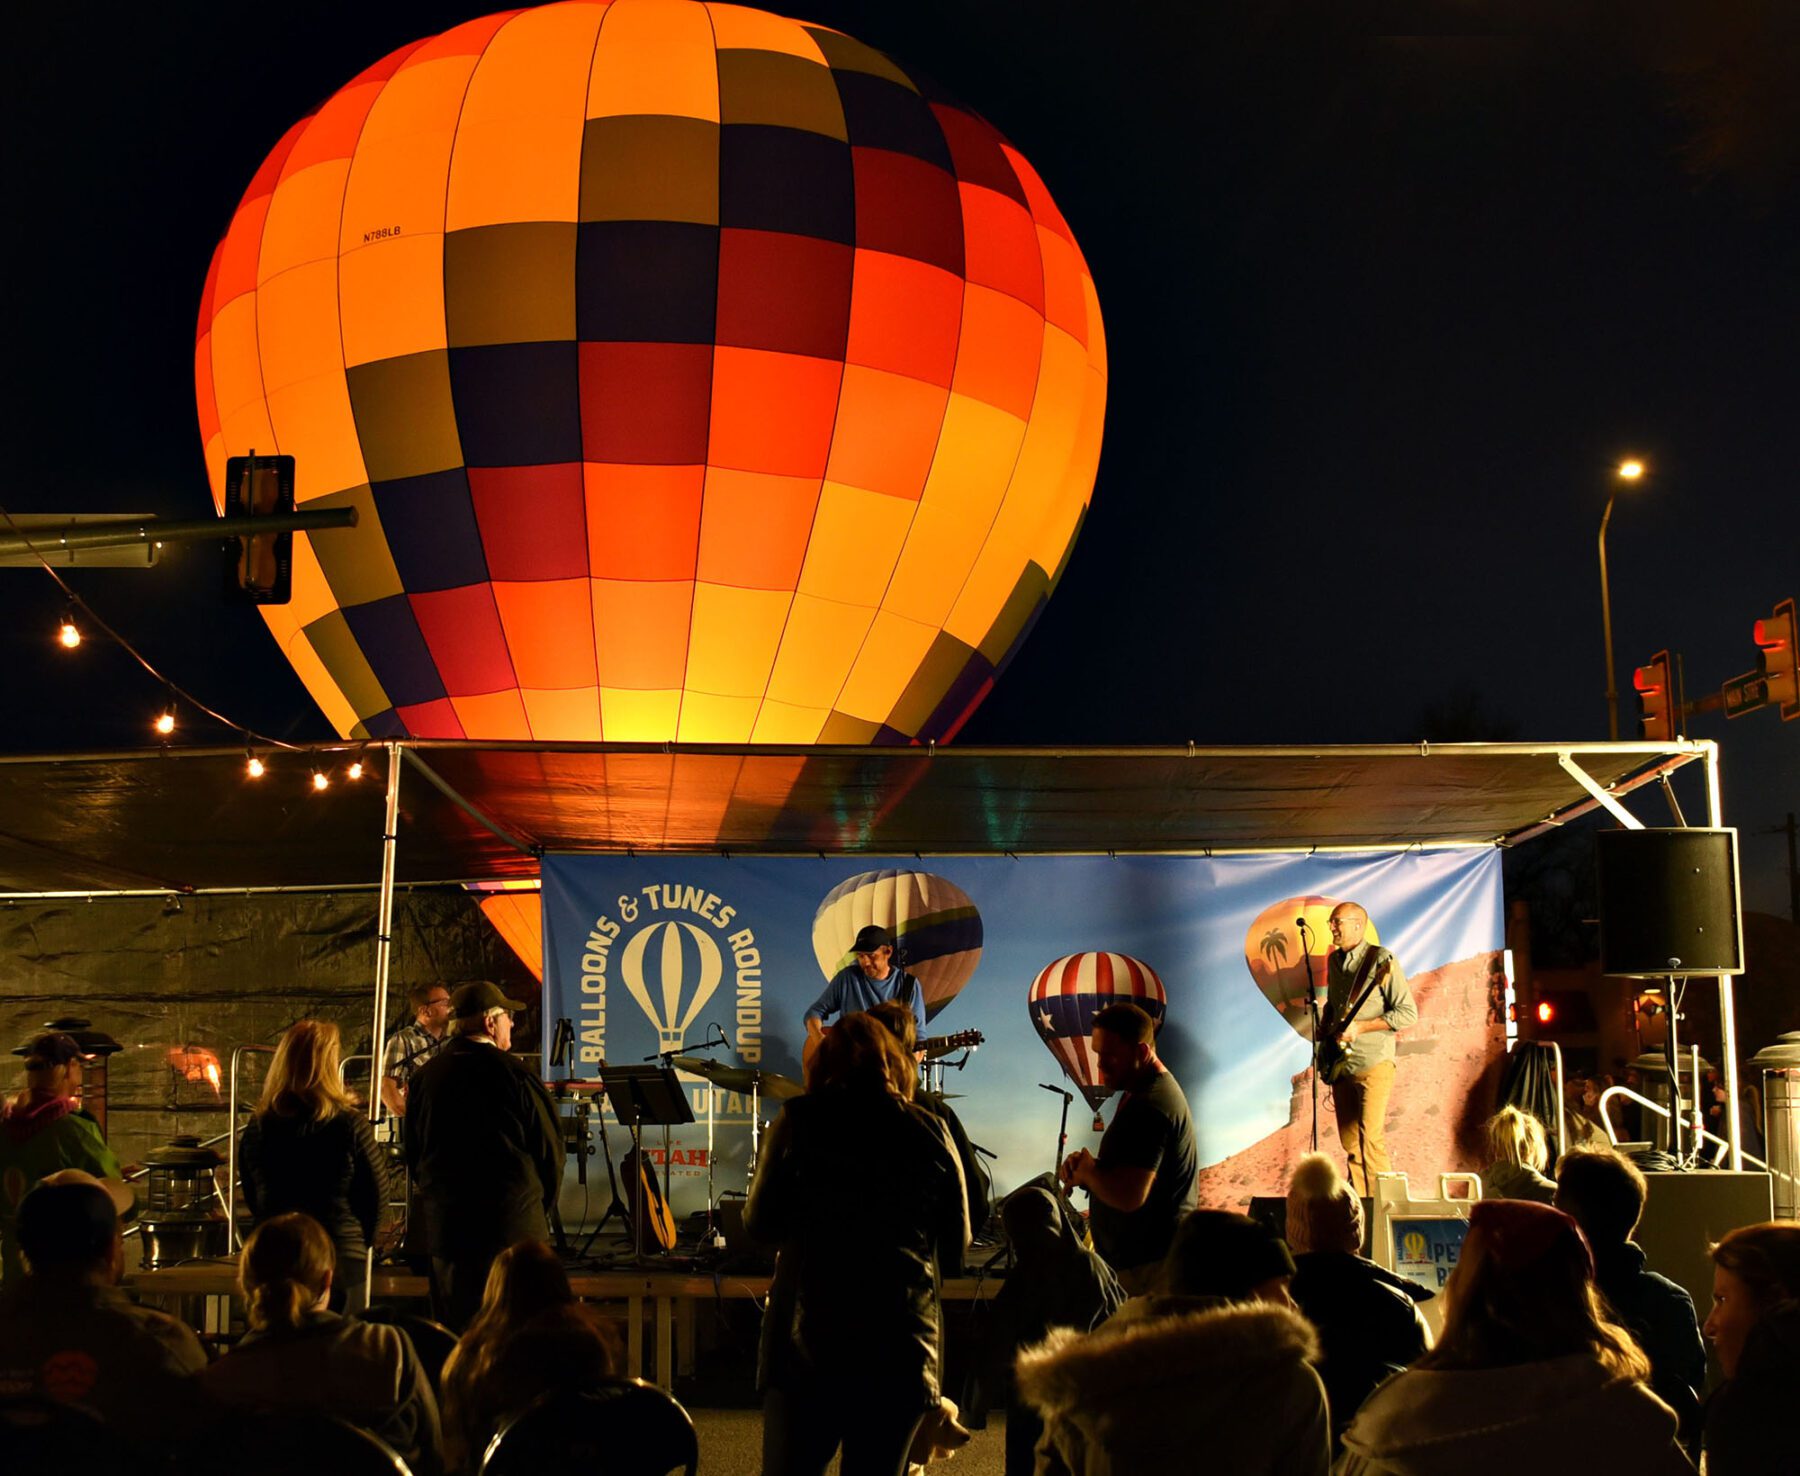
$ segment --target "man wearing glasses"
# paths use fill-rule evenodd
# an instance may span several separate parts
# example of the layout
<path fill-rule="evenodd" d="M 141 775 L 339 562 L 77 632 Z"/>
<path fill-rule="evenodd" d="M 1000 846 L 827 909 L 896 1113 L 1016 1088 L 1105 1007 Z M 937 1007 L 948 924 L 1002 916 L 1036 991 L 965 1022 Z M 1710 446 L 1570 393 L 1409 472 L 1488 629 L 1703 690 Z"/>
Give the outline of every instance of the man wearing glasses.
<path fill-rule="evenodd" d="M 431 1259 L 434 1308 L 439 1319 L 460 1332 L 478 1308 L 491 1264 L 500 1251 L 522 1239 L 550 1239 L 549 1212 L 561 1187 L 564 1143 L 551 1098 L 536 1075 L 511 1054 L 513 1011 L 524 1007 L 488 981 L 460 985 L 450 997 L 451 1037 L 412 1081 L 404 1126 L 405 1154 Z"/>
<path fill-rule="evenodd" d="M 383 1073 L 380 1085 L 384 1107 L 393 1117 L 404 1115 L 407 1091 L 414 1073 L 435 1055 L 446 1039 L 446 1029 L 450 1014 L 450 992 L 442 982 L 412 986 L 407 995 L 415 1013 L 414 1021 L 404 1026 L 389 1039 L 383 1058 Z"/>

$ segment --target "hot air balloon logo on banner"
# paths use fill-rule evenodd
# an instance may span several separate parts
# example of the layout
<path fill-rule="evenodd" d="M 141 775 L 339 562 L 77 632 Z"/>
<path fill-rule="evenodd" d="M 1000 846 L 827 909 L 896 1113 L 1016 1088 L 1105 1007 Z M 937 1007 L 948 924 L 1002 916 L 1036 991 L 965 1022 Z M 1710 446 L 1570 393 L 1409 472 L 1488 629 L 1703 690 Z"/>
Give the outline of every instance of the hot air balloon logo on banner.
<path fill-rule="evenodd" d="M 1091 1043 L 1095 1013 L 1114 1003 L 1132 1003 L 1145 1010 L 1160 1029 L 1166 1013 L 1166 990 L 1160 978 L 1148 964 L 1126 955 L 1107 952 L 1085 952 L 1057 959 L 1040 972 L 1028 990 L 1032 1023 L 1044 1043 L 1096 1113 L 1110 1091 L 1100 1079 Z"/>
<path fill-rule="evenodd" d="M 1327 956 L 1332 946 L 1328 926 L 1330 914 L 1344 899 L 1315 895 L 1285 897 L 1262 910 L 1248 928 L 1245 944 L 1246 964 L 1260 992 L 1294 1031 L 1310 1044 L 1313 1030 L 1307 997 L 1308 987 L 1320 990 L 1325 988 Z M 1379 943 L 1378 931 L 1371 919 L 1365 935 L 1371 943 Z M 1303 918 L 1306 924 L 1305 944 L 1296 922 Z"/>
<path fill-rule="evenodd" d="M 680 1051 L 687 1033 L 717 989 L 723 975 L 723 960 L 717 943 L 695 924 L 683 921 L 666 921 L 651 924 L 632 935 L 621 955 L 620 974 L 631 996 L 658 1030 L 658 1051 Z"/>
<path fill-rule="evenodd" d="M 897 958 L 919 980 L 925 996 L 927 1018 L 934 1018 L 957 994 L 974 974 L 983 950 L 983 923 L 974 902 L 958 886 L 940 876 L 916 870 L 879 870 L 854 875 L 830 891 L 816 910 L 813 926 L 813 947 L 820 968 L 828 980 L 854 960 L 850 950 L 859 929 L 872 923 L 886 928 L 895 935 Z"/>
<path fill-rule="evenodd" d="M 200 303 L 194 356 L 198 415 L 215 502 L 222 506 L 226 458 L 254 451 L 295 455 L 298 505 L 358 509 L 356 529 L 294 537 L 292 604 L 261 607 L 282 651 L 331 722 L 346 736 L 811 744 L 946 739 L 980 702 L 1050 595 L 1088 509 L 1101 446 L 1108 369 L 1096 285 L 1070 228 L 1032 166 L 988 122 L 848 35 L 736 5 L 617 0 L 527 7 L 472 20 L 378 60 L 286 133 L 253 177 L 212 260 Z"/>

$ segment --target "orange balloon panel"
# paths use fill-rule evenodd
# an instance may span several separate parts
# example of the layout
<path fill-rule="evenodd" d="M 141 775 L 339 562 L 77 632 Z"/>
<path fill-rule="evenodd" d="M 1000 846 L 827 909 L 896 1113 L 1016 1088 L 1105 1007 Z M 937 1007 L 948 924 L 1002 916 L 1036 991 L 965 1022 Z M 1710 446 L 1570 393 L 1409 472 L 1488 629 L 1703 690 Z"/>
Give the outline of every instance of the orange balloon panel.
<path fill-rule="evenodd" d="M 488 17 L 403 48 L 361 74 L 280 140 L 252 181 L 215 253 L 201 302 L 194 367 L 200 426 L 217 501 L 228 456 L 293 454 L 300 503 L 356 506 L 358 528 L 298 537 L 296 602 L 266 615 L 293 667 L 344 735 L 638 741 L 899 742 L 949 738 L 986 693 L 1052 591 L 1092 495 L 1107 388 L 1104 335 L 1094 283 L 1069 228 L 1037 173 L 987 123 L 847 35 L 739 6 L 684 0 L 580 0 Z"/>

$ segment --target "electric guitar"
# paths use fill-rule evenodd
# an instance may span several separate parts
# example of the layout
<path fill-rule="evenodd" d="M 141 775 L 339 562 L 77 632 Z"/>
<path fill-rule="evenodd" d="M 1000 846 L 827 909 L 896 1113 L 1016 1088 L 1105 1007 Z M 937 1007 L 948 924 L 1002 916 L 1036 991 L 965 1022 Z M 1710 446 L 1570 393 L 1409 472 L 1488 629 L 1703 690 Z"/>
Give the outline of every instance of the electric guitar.
<path fill-rule="evenodd" d="M 960 1050 L 978 1048 L 986 1042 L 981 1031 L 970 1029 L 946 1035 L 925 1037 L 917 1041 L 915 1049 L 922 1053 L 927 1062 Z M 832 1027 L 823 1027 L 817 1037 L 809 1033 L 802 1045 L 802 1073 L 809 1071 L 820 1042 Z"/>
<path fill-rule="evenodd" d="M 1392 955 L 1384 955 L 1374 968 L 1368 982 L 1356 995 L 1340 1018 L 1336 1012 L 1328 1013 L 1322 1026 L 1317 1055 L 1317 1069 L 1320 1080 L 1333 1084 L 1350 1076 L 1349 1059 L 1351 1046 L 1339 1044 L 1338 1036 L 1359 1014 L 1364 1004 L 1384 982 L 1392 967 Z"/>

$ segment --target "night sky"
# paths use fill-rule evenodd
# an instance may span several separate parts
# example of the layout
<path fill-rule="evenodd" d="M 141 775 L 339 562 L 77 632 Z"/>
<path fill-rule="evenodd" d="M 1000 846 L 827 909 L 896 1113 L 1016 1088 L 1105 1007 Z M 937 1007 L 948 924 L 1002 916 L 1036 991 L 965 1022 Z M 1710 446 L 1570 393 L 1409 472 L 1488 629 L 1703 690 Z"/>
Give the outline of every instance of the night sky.
<path fill-rule="evenodd" d="M 1595 536 L 1616 460 L 1641 454 L 1653 472 L 1615 508 L 1609 541 L 1623 736 L 1635 736 L 1630 670 L 1663 646 L 1683 653 L 1689 699 L 1756 665 L 1751 622 L 1800 589 L 1794 426 L 1800 399 L 1800 45 L 1777 5 L 1563 4 L 1351 7 L 1282 3 L 1200 6 L 896 0 L 796 6 L 792 13 L 852 32 L 985 114 L 1036 164 L 1084 248 L 1106 317 L 1111 374 L 1106 438 L 1093 505 L 1064 580 L 1022 652 L 957 740 L 966 743 L 1225 743 L 1606 738 Z M 9 25 L 8 509 L 200 514 L 210 508 L 193 399 L 193 326 L 208 257 L 252 173 L 286 126 L 393 47 L 484 12 L 483 5 L 35 6 Z M 212 551 L 186 550 L 150 572 L 76 572 L 73 584 L 173 678 L 241 723 L 292 740 L 333 737 L 251 609 L 223 605 Z M 161 691 L 115 647 L 54 648 L 62 601 L 45 574 L 0 570 L 8 749 L 142 746 Z M 1723 741 L 1727 822 L 1744 827 L 1745 905 L 1786 913 L 1782 841 L 1758 832 L 1800 805 L 1800 726 L 1763 711 L 1733 722 L 1701 716 L 1690 733 Z M 190 721 L 186 741 L 217 741 L 221 732 Z"/>

